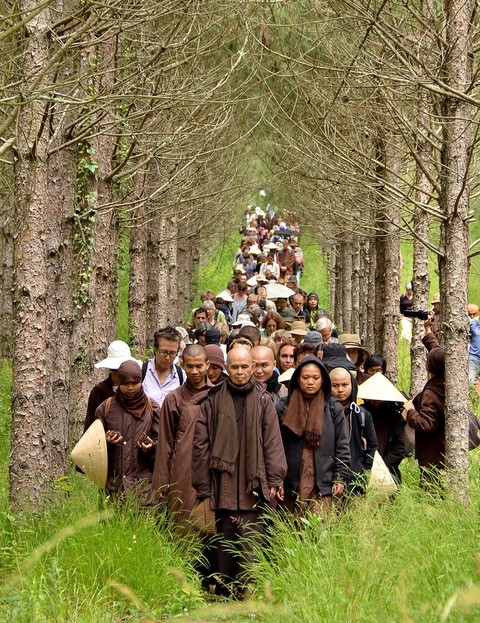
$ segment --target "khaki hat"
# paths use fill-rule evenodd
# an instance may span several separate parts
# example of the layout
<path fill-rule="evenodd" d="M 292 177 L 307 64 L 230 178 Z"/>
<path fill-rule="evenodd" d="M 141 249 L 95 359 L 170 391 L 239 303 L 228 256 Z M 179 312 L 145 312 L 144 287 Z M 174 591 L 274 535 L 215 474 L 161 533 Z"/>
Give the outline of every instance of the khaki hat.
<path fill-rule="evenodd" d="M 184 327 L 179 326 L 175 327 L 175 328 L 181 336 L 183 341 L 185 345 L 190 344 L 190 338 L 188 332 Z"/>
<path fill-rule="evenodd" d="M 308 331 L 306 323 L 301 321 L 295 321 L 291 323 L 290 332 L 294 335 L 299 335 L 304 336 L 306 335 Z"/>
<path fill-rule="evenodd" d="M 432 298 L 431 304 L 432 302 L 432 304 L 436 303 L 440 303 L 440 293 L 435 293 Z"/>
<path fill-rule="evenodd" d="M 369 481 L 367 489 L 374 492 L 377 497 L 379 495 L 387 497 L 395 493 L 397 489 L 397 486 L 389 470 L 378 451 L 375 451 L 374 458 Z"/>
<path fill-rule="evenodd" d="M 344 345 L 346 349 L 356 349 L 364 352 L 366 357 L 369 357 L 369 352 L 361 344 L 361 340 L 358 334 L 354 334 L 342 333 L 338 339 L 339 343 Z"/>
<path fill-rule="evenodd" d="M 246 274 L 246 270 L 245 269 L 241 264 L 238 264 L 234 267 L 233 272 L 241 272 L 242 274 Z"/>
<path fill-rule="evenodd" d="M 91 480 L 101 488 L 105 488 L 107 477 L 108 458 L 104 427 L 100 419 L 96 419 L 83 435 L 70 454 L 73 461 L 86 475 Z"/>
<path fill-rule="evenodd" d="M 372 400 L 398 402 L 404 402 L 408 400 L 403 395 L 381 372 L 378 372 L 359 385 L 357 397 L 366 400 Z"/>

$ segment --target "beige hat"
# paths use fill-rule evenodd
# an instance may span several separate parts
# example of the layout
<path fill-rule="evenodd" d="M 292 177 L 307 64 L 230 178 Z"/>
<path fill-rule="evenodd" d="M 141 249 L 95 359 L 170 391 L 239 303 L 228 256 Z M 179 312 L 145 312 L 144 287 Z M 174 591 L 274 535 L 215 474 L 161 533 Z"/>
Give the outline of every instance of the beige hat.
<path fill-rule="evenodd" d="M 184 327 L 179 326 L 175 327 L 175 328 L 180 334 L 185 345 L 190 344 L 190 338 L 188 332 Z"/>
<path fill-rule="evenodd" d="M 366 357 L 369 357 L 369 352 L 361 344 L 361 340 L 358 334 L 354 334 L 342 333 L 338 338 L 339 343 L 344 345 L 346 349 L 356 349 L 364 352 Z"/>
<path fill-rule="evenodd" d="M 104 427 L 100 419 L 96 419 L 83 435 L 70 454 L 73 461 L 86 475 L 91 480 L 101 488 L 105 488 L 107 477 L 108 458 Z"/>
<path fill-rule="evenodd" d="M 295 368 L 289 368 L 278 377 L 278 381 L 281 383 L 285 382 L 290 381 L 295 371 Z"/>
<path fill-rule="evenodd" d="M 433 304 L 436 303 L 440 303 L 440 292 L 439 294 L 438 292 L 433 295 L 431 303 Z"/>
<path fill-rule="evenodd" d="M 390 401 L 395 402 L 404 402 L 408 400 L 403 395 L 381 372 L 378 372 L 359 385 L 357 397 L 366 400 Z"/>
<path fill-rule="evenodd" d="M 306 323 L 302 321 L 295 321 L 291 323 L 290 332 L 294 335 L 299 335 L 304 336 L 306 335 L 308 331 Z"/>
<path fill-rule="evenodd" d="M 374 458 L 369 481 L 367 489 L 374 492 L 376 496 L 381 495 L 387 497 L 395 493 L 397 486 L 389 470 L 378 451 L 375 451 Z"/>
<path fill-rule="evenodd" d="M 238 264 L 234 267 L 233 272 L 241 272 L 242 274 L 246 274 L 246 270 L 245 269 L 242 265 L 243 264 Z"/>

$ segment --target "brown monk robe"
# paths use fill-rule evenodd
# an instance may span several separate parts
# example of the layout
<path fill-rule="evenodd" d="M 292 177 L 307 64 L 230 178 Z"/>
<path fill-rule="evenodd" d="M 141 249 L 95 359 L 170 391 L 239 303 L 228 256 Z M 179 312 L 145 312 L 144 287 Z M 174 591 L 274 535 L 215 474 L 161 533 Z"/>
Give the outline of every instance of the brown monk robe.
<path fill-rule="evenodd" d="M 140 366 L 134 361 L 125 361 L 118 369 L 119 386 L 114 396 L 104 401 L 96 410 L 96 417 L 102 421 L 105 429 L 108 454 L 108 471 L 106 487 L 107 494 L 120 499 L 127 491 L 135 490 L 142 505 L 146 502 L 150 487 L 157 440 L 158 422 L 160 407 L 156 402 L 148 398 L 143 391 Z"/>
<path fill-rule="evenodd" d="M 166 497 L 169 511 L 180 522 L 187 521 L 196 502 L 196 492 L 191 483 L 191 470 L 193 439 L 196 419 L 200 409 L 197 402 L 204 397 L 212 386 L 206 375 L 209 365 L 205 348 L 200 345 L 186 345 L 183 354 L 183 366 L 187 379 L 183 385 L 167 395 L 162 405 L 159 427 L 159 445 L 157 449 L 152 485 L 155 501 Z"/>

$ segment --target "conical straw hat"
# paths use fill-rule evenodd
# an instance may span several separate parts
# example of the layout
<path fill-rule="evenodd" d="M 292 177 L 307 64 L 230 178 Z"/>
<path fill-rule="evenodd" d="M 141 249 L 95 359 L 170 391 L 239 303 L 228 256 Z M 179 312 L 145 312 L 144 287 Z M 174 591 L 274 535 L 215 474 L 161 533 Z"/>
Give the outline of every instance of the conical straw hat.
<path fill-rule="evenodd" d="M 401 393 L 381 372 L 378 372 L 365 381 L 359 386 L 357 396 L 365 400 L 391 401 L 396 402 L 405 402 L 407 399 Z"/>
<path fill-rule="evenodd" d="M 386 465 L 378 451 L 375 451 L 374 458 L 369 481 L 368 486 L 369 490 L 374 490 L 376 494 L 379 494 L 387 496 L 392 495 L 398 489 L 392 475 Z"/>
<path fill-rule="evenodd" d="M 290 381 L 295 371 L 295 368 L 289 368 L 278 377 L 278 381 L 281 383 L 285 382 Z"/>
<path fill-rule="evenodd" d="M 86 475 L 91 480 L 101 488 L 105 488 L 107 476 L 107 469 L 108 459 L 105 432 L 102 422 L 96 419 L 83 435 L 70 454 L 73 461 Z"/>

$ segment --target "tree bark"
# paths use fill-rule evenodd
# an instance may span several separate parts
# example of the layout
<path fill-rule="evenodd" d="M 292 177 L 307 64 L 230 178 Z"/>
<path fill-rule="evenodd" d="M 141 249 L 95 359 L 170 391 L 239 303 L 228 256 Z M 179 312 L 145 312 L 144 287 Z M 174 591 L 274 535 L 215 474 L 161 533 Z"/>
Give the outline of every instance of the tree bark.
<path fill-rule="evenodd" d="M 361 281 L 360 272 L 360 242 L 358 238 L 355 238 L 353 245 L 352 270 L 352 301 L 351 324 L 351 332 L 360 336 L 362 340 L 362 343 L 365 343 L 365 336 L 360 328 L 360 307 L 361 301 L 360 292 L 364 290 L 364 285 Z"/>
<path fill-rule="evenodd" d="M 2 224 L 1 235 L 1 269 L 0 292 L 0 358 L 8 358 L 12 356 L 13 339 L 12 330 L 13 304 L 12 296 L 13 288 L 14 256 L 14 241 L 12 233 L 12 219 L 10 218 Z M 9 210 L 10 214 L 14 214 L 14 206 Z"/>
<path fill-rule="evenodd" d="M 14 247 L 15 280 L 14 284 L 12 422 L 12 444 L 10 462 L 10 502 L 13 509 L 18 510 L 30 504 L 38 508 L 51 490 L 53 481 L 50 476 L 50 454 L 48 440 L 48 406 L 47 388 L 49 373 L 46 355 L 49 341 L 46 324 L 47 310 L 49 306 L 47 281 L 46 246 L 49 207 L 48 192 L 48 138 L 42 125 L 46 104 L 44 100 L 32 100 L 20 107 L 17 128 L 17 157 L 14 168 L 16 233 Z M 35 71 L 47 66 L 50 55 L 49 43 L 50 11 L 42 11 L 24 27 L 26 31 L 23 56 L 23 83 L 19 89 L 27 91 Z M 25 13 L 34 8 L 34 1 L 20 2 L 20 12 Z"/>
<path fill-rule="evenodd" d="M 463 99 L 448 95 L 442 97 L 443 129 L 443 144 L 441 164 L 441 189 L 440 206 L 445 217 L 441 229 L 441 245 L 444 255 L 440 260 L 441 322 L 445 352 L 445 378 L 446 458 L 451 491 L 457 498 L 466 502 L 469 497 L 468 418 L 468 387 L 467 354 L 468 325 L 466 313 L 468 285 L 468 252 L 469 248 L 468 229 L 469 193 L 468 179 L 471 142 L 471 105 Z M 473 2 L 466 0 L 446 0 L 445 5 L 447 52 L 445 66 L 445 80 L 451 88 L 465 94 L 471 85 L 471 27 L 473 11 Z"/>
<path fill-rule="evenodd" d="M 353 271 L 352 244 L 350 240 L 344 240 L 342 243 L 342 322 L 340 326 L 343 332 L 347 333 L 351 333 L 352 303 L 352 285 Z"/>

